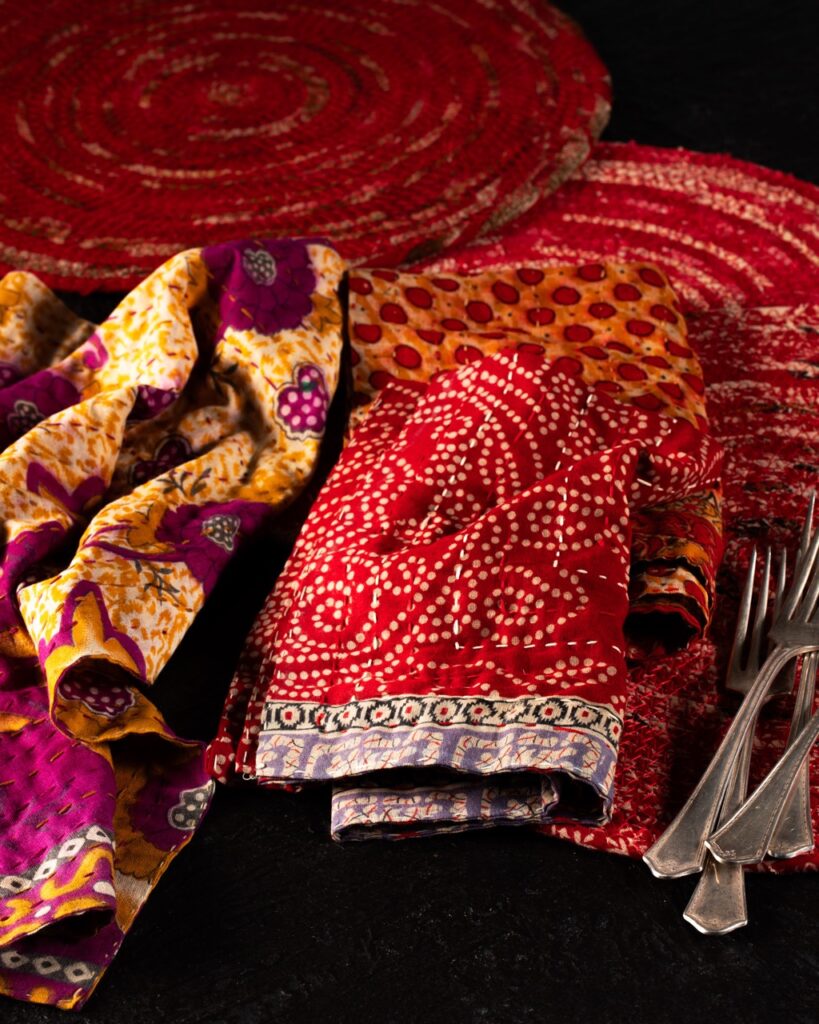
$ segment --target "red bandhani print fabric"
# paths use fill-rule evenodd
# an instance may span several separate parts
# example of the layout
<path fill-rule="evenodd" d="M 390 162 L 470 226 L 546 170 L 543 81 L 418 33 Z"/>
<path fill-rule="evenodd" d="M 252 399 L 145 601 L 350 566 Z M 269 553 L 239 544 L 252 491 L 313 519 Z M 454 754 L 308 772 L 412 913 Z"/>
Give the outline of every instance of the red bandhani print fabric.
<path fill-rule="evenodd" d="M 358 429 L 319 498 L 279 581 L 250 636 L 210 758 L 218 778 L 237 771 L 273 786 L 363 776 L 366 784 L 383 781 L 386 770 L 413 768 L 413 780 L 439 795 L 460 779 L 470 820 L 449 813 L 444 796 L 422 821 L 400 822 L 401 833 L 520 820 L 605 822 L 609 818 L 627 687 L 623 623 L 627 614 L 630 538 L 633 510 L 681 499 L 715 484 L 721 464 L 721 447 L 691 424 L 618 403 L 552 364 L 541 351 L 507 350 L 431 382 L 390 385 Z"/>
<path fill-rule="evenodd" d="M 393 380 L 429 381 L 442 371 L 452 370 L 515 344 L 520 350 L 542 351 L 562 372 L 579 377 L 598 390 L 642 409 L 682 418 L 707 430 L 702 371 L 694 350 L 690 347 L 676 295 L 661 270 L 647 263 L 620 264 L 594 262 L 555 267 L 514 266 L 466 276 L 401 274 L 390 270 L 358 271 L 351 275 L 349 313 L 353 371 L 354 424 L 360 422 L 371 399 Z M 719 494 L 708 491 L 638 513 L 632 528 L 631 614 L 626 630 L 633 658 L 652 651 L 677 649 L 703 631 L 712 613 L 715 574 L 721 550 Z"/>

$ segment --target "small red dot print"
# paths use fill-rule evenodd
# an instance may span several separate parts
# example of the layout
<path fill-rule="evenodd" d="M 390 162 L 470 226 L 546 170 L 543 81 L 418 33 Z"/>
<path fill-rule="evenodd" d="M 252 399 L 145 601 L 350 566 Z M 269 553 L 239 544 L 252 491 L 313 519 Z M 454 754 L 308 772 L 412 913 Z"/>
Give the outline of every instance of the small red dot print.
<path fill-rule="evenodd" d="M 443 331 L 439 331 L 424 329 L 417 329 L 415 332 L 419 339 L 429 344 L 440 345 L 444 339 L 445 335 Z"/>
<path fill-rule="evenodd" d="M 372 293 L 372 284 L 368 279 L 357 277 L 351 277 L 349 280 L 349 289 L 356 294 L 365 295 Z"/>
<path fill-rule="evenodd" d="M 396 272 L 387 270 L 375 270 L 371 272 L 373 276 L 388 282 L 394 282 L 398 279 L 398 275 Z"/>
<path fill-rule="evenodd" d="M 641 280 L 650 285 L 655 287 L 662 288 L 666 286 L 666 282 L 662 276 L 655 270 L 651 268 L 642 268 L 639 273 Z"/>
<path fill-rule="evenodd" d="M 652 334 L 655 329 L 654 325 L 647 321 L 639 319 L 632 319 L 626 322 L 626 328 L 630 334 L 642 337 L 646 337 Z"/>
<path fill-rule="evenodd" d="M 431 308 L 433 300 L 431 294 L 425 289 L 418 287 L 405 288 L 405 296 L 410 303 L 418 308 L 427 309 Z"/>
<path fill-rule="evenodd" d="M 410 346 L 402 344 L 396 347 L 394 354 L 395 361 L 401 366 L 408 369 L 413 369 L 419 367 L 422 362 L 421 354 L 415 349 Z"/>
<path fill-rule="evenodd" d="M 683 372 L 681 375 L 682 379 L 688 384 L 695 393 L 700 394 L 704 394 L 704 383 L 701 377 L 688 373 Z"/>
<path fill-rule="evenodd" d="M 607 380 L 593 382 L 596 389 L 610 393 L 617 393 L 623 390 L 622 385 L 616 382 Z"/>
<path fill-rule="evenodd" d="M 671 340 L 666 340 L 665 345 L 666 351 L 673 356 L 684 357 L 688 358 L 694 356 L 694 352 L 689 348 L 681 345 Z"/>
<path fill-rule="evenodd" d="M 579 350 L 583 355 L 596 360 L 603 360 L 608 359 L 608 354 L 601 348 L 594 346 L 584 346 Z"/>
<path fill-rule="evenodd" d="M 665 403 L 657 396 L 646 392 L 645 394 L 636 396 L 631 399 L 632 403 L 636 406 L 646 411 L 655 412 L 665 408 Z"/>
<path fill-rule="evenodd" d="M 482 323 L 489 322 L 492 318 L 492 309 L 486 302 L 474 300 L 467 303 L 466 308 L 466 312 L 469 317 L 477 322 Z"/>
<path fill-rule="evenodd" d="M 382 320 L 388 323 L 399 324 L 405 324 L 408 319 L 407 313 L 401 306 L 395 303 L 386 303 L 380 307 L 380 315 Z"/>
<path fill-rule="evenodd" d="M 532 342 L 520 342 L 517 346 L 517 351 L 535 354 L 542 354 L 543 350 L 541 346 Z"/>
<path fill-rule="evenodd" d="M 585 325 L 577 324 L 571 324 L 564 329 L 564 336 L 568 341 L 576 343 L 581 343 L 589 341 L 593 336 L 593 331 Z"/>
<path fill-rule="evenodd" d="M 580 299 L 580 293 L 574 288 L 566 286 L 560 286 L 551 294 L 554 301 L 562 305 L 572 305 L 577 303 Z"/>
<path fill-rule="evenodd" d="M 362 341 L 366 343 L 374 343 L 380 340 L 382 334 L 382 330 L 378 325 L 368 324 L 354 324 L 353 329 L 353 333 Z"/>
<path fill-rule="evenodd" d="M 574 358 L 566 356 L 562 356 L 555 361 L 552 365 L 555 371 L 571 376 L 577 376 L 582 374 L 583 367 L 581 362 Z"/>
<path fill-rule="evenodd" d="M 611 304 L 604 302 L 594 302 L 589 307 L 589 313 L 594 317 L 598 319 L 607 319 L 616 314 L 616 308 Z"/>
<path fill-rule="evenodd" d="M 615 297 L 620 301 L 638 301 L 641 297 L 641 292 L 634 285 L 622 283 L 615 286 L 614 291 Z"/>
<path fill-rule="evenodd" d="M 458 319 L 452 318 L 446 318 L 441 321 L 441 326 L 448 331 L 462 331 L 467 329 L 466 323 Z"/>
<path fill-rule="evenodd" d="M 640 367 L 632 363 L 622 363 L 617 368 L 618 375 L 623 379 L 629 381 L 637 381 L 647 379 L 647 373 Z"/>
<path fill-rule="evenodd" d="M 544 272 L 535 268 L 528 268 L 524 267 L 517 270 L 517 275 L 520 281 L 528 286 L 534 286 L 542 282 L 544 278 Z"/>
<path fill-rule="evenodd" d="M 650 355 L 642 357 L 642 362 L 653 367 L 663 369 L 671 369 L 671 365 L 667 360 L 660 356 L 654 356 Z"/>
<path fill-rule="evenodd" d="M 438 277 L 431 279 L 431 284 L 438 289 L 447 292 L 453 292 L 459 289 L 459 282 L 449 278 L 442 278 Z"/>
<path fill-rule="evenodd" d="M 681 402 L 684 397 L 684 393 L 679 384 L 671 382 L 659 382 L 657 387 L 677 402 Z"/>
<path fill-rule="evenodd" d="M 353 367 L 357 366 L 360 362 L 361 358 L 357 351 L 353 347 L 350 352 L 350 362 Z"/>
<path fill-rule="evenodd" d="M 612 340 L 606 343 L 606 348 L 613 351 L 622 352 L 620 353 L 631 355 L 632 351 L 628 346 L 621 342 Z"/>
<path fill-rule="evenodd" d="M 496 298 L 500 301 L 506 304 L 514 304 L 518 302 L 520 298 L 520 294 L 515 287 L 505 282 L 498 281 L 493 284 L 492 291 Z"/>
<path fill-rule="evenodd" d="M 588 264 L 578 268 L 578 276 L 587 281 L 601 281 L 606 275 L 605 267 L 600 264 Z"/>
<path fill-rule="evenodd" d="M 669 307 L 662 304 L 653 304 L 650 309 L 650 313 L 654 318 L 667 323 L 678 323 L 678 317 Z"/>
<path fill-rule="evenodd" d="M 555 312 L 551 309 L 547 307 L 535 307 L 527 310 L 527 319 L 532 325 L 539 326 L 545 326 L 551 324 L 555 319 Z"/>
<path fill-rule="evenodd" d="M 474 346 L 468 345 L 459 345 L 455 350 L 454 355 L 456 362 L 462 365 L 477 361 L 483 358 L 484 353 L 479 349 Z"/>

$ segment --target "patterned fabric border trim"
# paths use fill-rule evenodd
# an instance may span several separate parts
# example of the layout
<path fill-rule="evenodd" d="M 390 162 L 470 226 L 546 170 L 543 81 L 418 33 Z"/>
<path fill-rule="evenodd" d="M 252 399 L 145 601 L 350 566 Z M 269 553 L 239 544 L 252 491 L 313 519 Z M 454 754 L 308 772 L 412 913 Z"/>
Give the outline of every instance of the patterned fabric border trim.
<path fill-rule="evenodd" d="M 401 767 L 440 767 L 482 776 L 511 771 L 565 772 L 575 779 L 588 783 L 603 801 L 605 818 L 610 807 L 617 748 L 604 737 L 591 731 L 581 731 L 566 727 L 509 725 L 499 728 L 426 725 L 411 727 L 371 728 L 359 732 L 327 736 L 321 732 L 278 731 L 261 733 L 256 762 L 257 777 L 261 780 L 330 780 Z"/>
<path fill-rule="evenodd" d="M 266 702 L 262 719 L 262 733 L 315 731 L 328 734 L 350 730 L 377 727 L 394 728 L 429 724 L 449 727 L 461 725 L 502 728 L 508 726 L 520 726 L 583 729 L 598 734 L 610 744 L 617 745 L 622 731 L 622 719 L 608 706 L 586 702 L 575 698 L 541 697 L 505 700 L 435 696 L 427 697 L 404 696 L 391 698 L 377 698 L 341 705 L 334 705 L 271 701 Z"/>
<path fill-rule="evenodd" d="M 334 840 L 362 840 L 376 838 L 397 838 L 435 834 L 441 831 L 456 832 L 491 826 L 542 823 L 550 820 L 550 810 L 559 798 L 547 776 L 538 778 L 486 784 L 480 781 L 466 780 L 448 785 L 396 790 L 374 786 L 346 790 L 338 787 L 333 793 L 331 830 Z"/>
<path fill-rule="evenodd" d="M 62 982 L 77 986 L 85 991 L 102 971 L 103 967 L 97 964 L 52 955 L 28 956 L 14 949 L 0 951 L 0 967 L 7 970 L 48 979 L 53 982 Z"/>
<path fill-rule="evenodd" d="M 95 825 L 77 831 L 47 853 L 43 861 L 15 874 L 0 875 L 0 899 L 18 895 L 29 890 L 33 884 L 50 878 L 62 863 L 73 859 L 88 845 L 105 845 L 113 847 L 114 837 L 110 831 Z"/>

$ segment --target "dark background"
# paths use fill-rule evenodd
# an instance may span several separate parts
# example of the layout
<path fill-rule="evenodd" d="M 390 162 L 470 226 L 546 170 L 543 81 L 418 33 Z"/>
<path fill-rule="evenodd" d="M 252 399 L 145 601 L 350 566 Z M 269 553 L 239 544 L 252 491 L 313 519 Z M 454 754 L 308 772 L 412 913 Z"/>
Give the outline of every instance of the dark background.
<path fill-rule="evenodd" d="M 205 827 L 160 883 L 79 1021 L 234 1024 L 269 1022 L 485 1022 L 686 1022 L 815 1024 L 819 1017 L 819 884 L 816 876 L 748 876 L 749 927 L 724 938 L 700 936 L 680 918 L 695 881 L 658 882 L 642 864 L 510 829 L 396 843 L 372 842 L 342 847 L 329 840 L 327 791 L 296 795 L 220 789 Z M 563 0 L 562 7 L 581 23 L 613 75 L 615 110 L 604 138 L 726 152 L 819 182 L 816 2 L 775 2 Z M 157 693 L 180 732 L 209 738 L 244 634 L 286 554 L 286 544 L 268 543 L 236 563 L 159 682 Z M 59 1020 L 61 1012 L 0 999 L 1 1024 L 42 1024 Z M 93 318 L 107 314 L 115 296 L 69 297 L 69 302 Z"/>

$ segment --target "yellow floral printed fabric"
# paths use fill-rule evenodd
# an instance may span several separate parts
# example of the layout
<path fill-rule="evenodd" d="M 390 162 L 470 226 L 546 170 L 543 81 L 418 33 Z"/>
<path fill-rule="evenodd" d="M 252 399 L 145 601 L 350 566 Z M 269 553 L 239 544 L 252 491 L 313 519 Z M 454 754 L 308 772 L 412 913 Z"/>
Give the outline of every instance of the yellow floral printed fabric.
<path fill-rule="evenodd" d="M 220 245 L 178 254 L 135 289 L 100 327 L 75 317 L 35 277 L 15 271 L 0 281 L 0 511 L 4 536 L 0 554 L 0 945 L 0 993 L 74 1009 L 87 999 L 157 879 L 194 833 L 212 793 L 199 744 L 177 738 L 149 697 L 150 688 L 193 621 L 226 564 L 244 541 L 304 488 L 314 467 L 338 379 L 342 316 L 338 293 L 344 263 L 330 246 L 306 239 Z"/>

